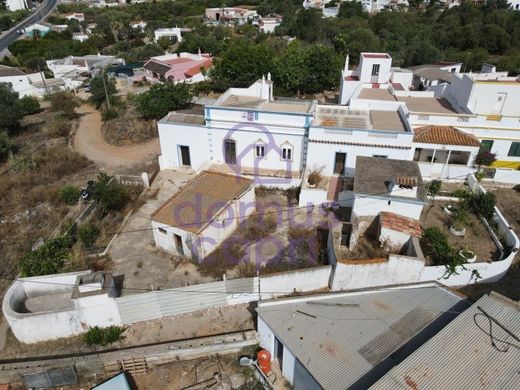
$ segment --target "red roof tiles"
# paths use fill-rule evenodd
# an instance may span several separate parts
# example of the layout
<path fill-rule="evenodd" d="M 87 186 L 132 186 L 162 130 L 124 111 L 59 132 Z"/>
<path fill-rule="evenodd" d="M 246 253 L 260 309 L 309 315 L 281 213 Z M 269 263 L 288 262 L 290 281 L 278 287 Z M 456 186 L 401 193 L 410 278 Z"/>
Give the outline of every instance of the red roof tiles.
<path fill-rule="evenodd" d="M 481 144 L 475 136 L 464 132 L 451 126 L 443 126 L 431 125 L 429 126 L 421 127 L 414 130 L 414 136 L 413 141 L 419 143 L 440 144 L 449 145 L 472 146 L 477 147 Z"/>
<path fill-rule="evenodd" d="M 404 233 L 411 235 L 411 236 L 420 237 L 422 233 L 421 227 L 419 221 L 390 212 L 386 212 L 382 211 L 379 215 L 380 224 L 381 228 L 385 228 Z"/>

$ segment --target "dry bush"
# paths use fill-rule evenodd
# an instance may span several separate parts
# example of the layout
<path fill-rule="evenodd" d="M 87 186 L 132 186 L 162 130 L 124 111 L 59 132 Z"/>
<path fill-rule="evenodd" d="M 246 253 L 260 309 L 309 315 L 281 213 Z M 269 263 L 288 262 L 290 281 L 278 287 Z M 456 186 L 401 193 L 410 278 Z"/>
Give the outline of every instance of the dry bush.
<path fill-rule="evenodd" d="M 380 244 L 378 240 L 372 240 L 365 236 L 363 236 L 358 239 L 356 246 L 352 250 L 344 249 L 340 249 L 339 257 L 346 259 L 369 259 L 386 258 L 388 254 L 388 249 Z"/>
<path fill-rule="evenodd" d="M 249 261 L 244 261 L 239 264 L 237 268 L 238 276 L 241 278 L 247 278 L 256 276 L 257 272 L 257 268 L 255 264 Z"/>
<path fill-rule="evenodd" d="M 244 222 L 239 225 L 238 232 L 239 234 L 248 240 L 254 241 L 259 239 L 264 238 L 271 234 L 275 232 L 277 227 L 277 214 L 273 212 L 267 212 L 263 213 L 255 213 L 248 217 Z"/>
<path fill-rule="evenodd" d="M 318 168 L 314 167 L 309 173 L 307 180 L 308 184 L 312 185 L 319 186 L 321 182 L 325 179 L 322 173 L 323 169 L 323 167 Z"/>
<path fill-rule="evenodd" d="M 128 104 L 127 108 L 123 110 L 120 110 L 118 117 L 102 123 L 102 132 L 106 141 L 111 144 L 116 145 L 139 144 L 158 137 L 157 127 L 155 121 L 151 120 L 147 120 L 140 118 L 132 104 Z"/>
<path fill-rule="evenodd" d="M 243 244 L 232 237 L 231 238 L 223 242 L 221 246 L 216 249 L 208 256 L 198 264 L 198 269 L 201 274 L 205 276 L 210 276 L 219 280 L 225 272 L 235 267 L 245 255 Z"/>

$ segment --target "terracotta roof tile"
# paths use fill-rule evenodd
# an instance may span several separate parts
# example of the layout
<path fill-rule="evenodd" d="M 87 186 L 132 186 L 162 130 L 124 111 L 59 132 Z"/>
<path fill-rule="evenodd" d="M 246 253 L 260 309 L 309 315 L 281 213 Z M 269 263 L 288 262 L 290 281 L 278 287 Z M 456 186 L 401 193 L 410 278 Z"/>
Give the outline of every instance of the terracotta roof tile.
<path fill-rule="evenodd" d="M 239 176 L 207 171 L 203 171 L 182 188 L 155 211 L 152 215 L 152 220 L 170 226 L 177 226 L 181 229 L 197 234 L 207 225 L 209 221 L 214 219 L 228 203 L 244 194 L 253 184 L 253 180 L 247 179 Z"/>
<path fill-rule="evenodd" d="M 429 126 L 421 127 L 414 130 L 414 136 L 413 141 L 419 143 L 441 144 L 448 145 L 474 146 L 476 147 L 480 146 L 480 143 L 476 137 L 470 134 L 464 132 L 451 126 L 443 126 L 431 125 Z"/>
<path fill-rule="evenodd" d="M 419 221 L 397 214 L 389 212 L 380 212 L 379 217 L 381 227 L 408 234 L 412 236 L 420 237 L 422 233 L 421 228 Z"/>

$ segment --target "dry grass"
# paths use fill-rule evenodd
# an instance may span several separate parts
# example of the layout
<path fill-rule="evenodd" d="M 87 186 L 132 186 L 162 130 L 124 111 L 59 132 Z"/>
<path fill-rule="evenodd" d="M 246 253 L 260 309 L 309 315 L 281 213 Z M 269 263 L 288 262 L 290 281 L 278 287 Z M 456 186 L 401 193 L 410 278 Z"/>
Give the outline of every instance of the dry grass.
<path fill-rule="evenodd" d="M 323 167 L 318 168 L 314 167 L 309 173 L 307 180 L 308 184 L 317 186 L 318 187 L 323 181 L 325 179 L 322 173 L 323 169 Z"/>
<path fill-rule="evenodd" d="M 381 245 L 378 241 L 365 236 L 363 236 L 358 239 L 357 245 L 351 250 L 350 250 L 345 247 L 341 248 L 338 253 L 338 258 L 341 259 L 350 260 L 373 259 L 386 258 L 389 253 L 389 249 Z"/>
<path fill-rule="evenodd" d="M 252 241 L 264 238 L 271 234 L 276 230 L 277 226 L 277 215 L 273 212 L 267 211 L 263 213 L 256 213 L 252 214 L 249 218 L 242 223 L 240 225 L 237 233 L 242 236 L 246 239 Z"/>
<path fill-rule="evenodd" d="M 156 122 L 152 120 L 146 120 L 139 117 L 133 105 L 129 103 L 126 108 L 119 110 L 119 116 L 112 120 L 102 123 L 102 132 L 106 141 L 110 144 L 115 145 L 125 145 L 142 143 L 158 137 Z"/>

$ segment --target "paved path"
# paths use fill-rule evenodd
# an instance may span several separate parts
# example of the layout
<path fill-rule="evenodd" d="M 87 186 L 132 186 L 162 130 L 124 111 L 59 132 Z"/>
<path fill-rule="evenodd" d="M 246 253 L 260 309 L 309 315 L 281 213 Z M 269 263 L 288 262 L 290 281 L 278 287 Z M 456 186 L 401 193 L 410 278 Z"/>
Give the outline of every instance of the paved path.
<path fill-rule="evenodd" d="M 0 37 L 0 51 L 4 51 L 10 44 L 17 40 L 20 36 L 17 31 L 20 30 L 37 22 L 37 21 L 45 19 L 54 9 L 58 3 L 58 0 L 48 0 L 38 7 L 36 11 L 30 14 L 27 18 L 23 20 L 6 32 L 2 33 Z"/>
<path fill-rule="evenodd" d="M 82 116 L 74 140 L 74 147 L 76 151 L 93 161 L 113 167 L 120 166 L 129 166 L 149 161 L 160 154 L 160 147 L 159 140 L 155 139 L 145 143 L 126 146 L 114 146 L 109 144 L 105 141 L 101 131 L 101 117 L 100 112 L 90 105 L 84 104 L 79 108 L 78 113 Z"/>

